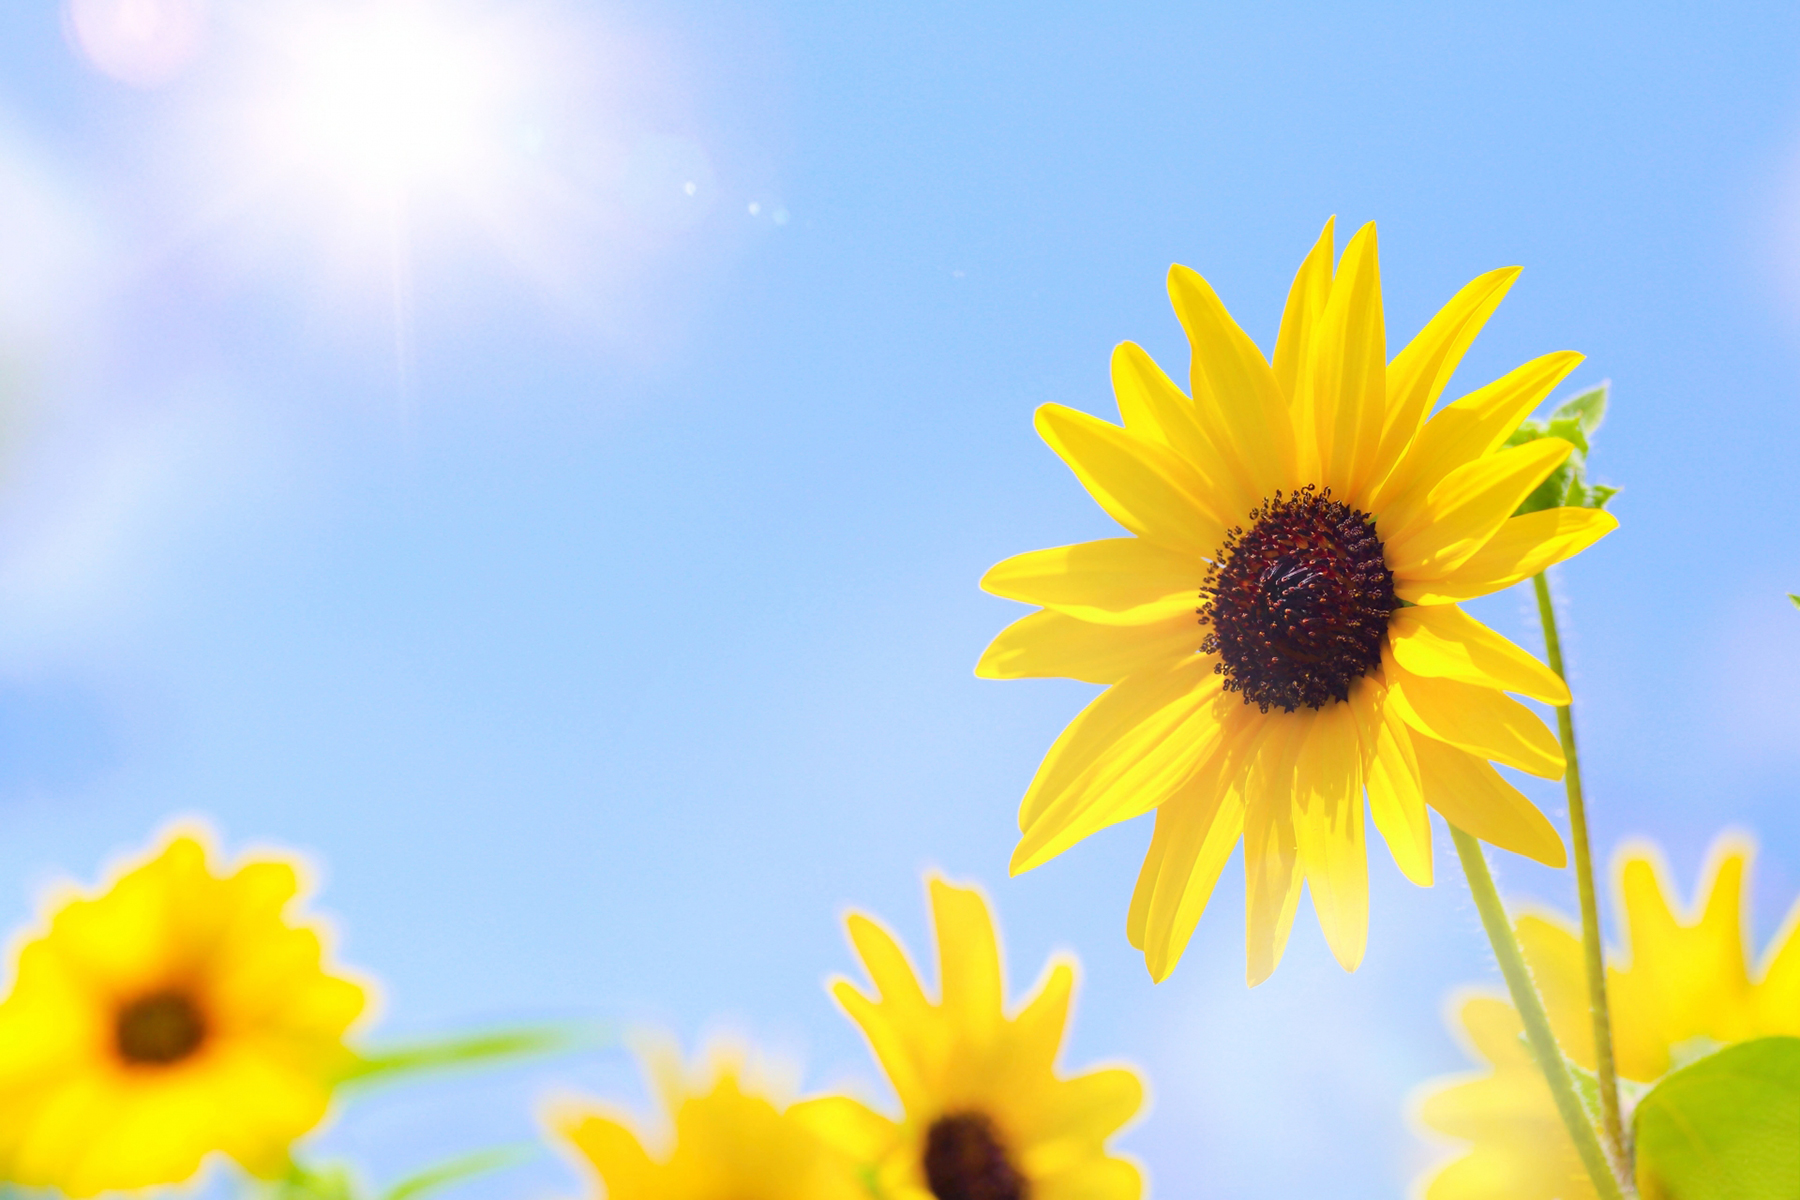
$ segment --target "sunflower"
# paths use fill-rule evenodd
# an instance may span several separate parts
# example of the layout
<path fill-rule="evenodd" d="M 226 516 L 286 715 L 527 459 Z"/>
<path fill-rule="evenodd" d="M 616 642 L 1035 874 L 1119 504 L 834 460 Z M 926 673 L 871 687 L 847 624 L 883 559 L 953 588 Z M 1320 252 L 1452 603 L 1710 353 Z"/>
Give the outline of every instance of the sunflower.
<path fill-rule="evenodd" d="M 1607 985 L 1618 1071 L 1622 1079 L 1648 1085 L 1697 1052 L 1757 1037 L 1800 1034 L 1800 938 L 1793 937 L 1800 905 L 1770 947 L 1759 979 L 1746 961 L 1747 917 L 1742 901 L 1751 848 L 1747 840 L 1727 835 L 1714 842 L 1691 911 L 1678 914 L 1656 849 L 1642 845 L 1626 848 L 1616 864 L 1627 934 L 1625 966 L 1609 965 Z M 1466 1154 L 1435 1171 L 1423 1184 L 1427 1200 L 1580 1200 L 1596 1196 L 1522 1035 L 1522 1022 L 1509 1002 L 1489 996 L 1469 996 L 1455 1005 L 1470 1050 L 1491 1069 L 1479 1076 L 1440 1080 L 1424 1086 L 1418 1112 L 1423 1125 L 1440 1134 L 1472 1143 Z M 1579 929 L 1561 917 L 1526 916 L 1517 921 L 1517 932 L 1561 1046 L 1570 1059 L 1591 1072 L 1594 1056 Z"/>
<path fill-rule="evenodd" d="M 1156 809 L 1155 832 L 1129 908 L 1128 935 L 1159 982 L 1175 967 L 1230 852 L 1245 843 L 1248 981 L 1258 984 L 1279 962 L 1305 881 L 1335 957 L 1353 970 L 1366 947 L 1367 903 L 1364 802 L 1404 874 L 1422 886 L 1433 878 L 1427 805 L 1476 838 L 1560 867 L 1563 845 L 1552 825 L 1490 765 L 1490 760 L 1553 780 L 1564 771 L 1559 744 L 1540 719 L 1506 692 L 1565 705 L 1564 683 L 1538 660 L 1463 612 L 1457 603 L 1504 588 L 1582 550 L 1617 525 L 1604 511 L 1574 507 L 1511 515 L 1572 450 L 1554 437 L 1506 448 L 1507 437 L 1581 358 L 1562 352 L 1536 359 L 1428 416 L 1465 350 L 1518 274 L 1512 267 L 1481 276 L 1462 289 L 1391 362 L 1387 361 L 1374 225 L 1362 228 L 1334 270 L 1330 221 L 1290 289 L 1271 364 L 1233 320 L 1207 283 L 1189 268 L 1172 267 L 1168 290 L 1192 348 L 1191 398 L 1131 342 L 1115 349 L 1111 373 L 1124 427 L 1054 404 L 1037 409 L 1036 429 L 1104 509 L 1132 535 L 1027 553 L 996 564 L 981 581 L 989 593 L 1042 606 L 1004 630 L 983 653 L 976 674 L 991 678 L 1065 676 L 1109 686 L 1060 734 L 1024 796 L 1013 872 L 1035 868 L 1100 828 Z"/>
<path fill-rule="evenodd" d="M 547 1122 L 603 1181 L 605 1200 L 867 1200 L 853 1166 L 804 1124 L 784 1113 L 760 1093 L 745 1090 L 743 1065 L 737 1056 L 720 1051 L 708 1067 L 688 1077 L 673 1050 L 658 1045 L 643 1054 L 647 1075 L 666 1107 L 673 1124 L 673 1146 L 665 1156 L 654 1160 L 633 1130 L 630 1118 L 587 1102 L 569 1102 L 554 1107 Z"/>
<path fill-rule="evenodd" d="M 855 913 L 848 918 L 848 932 L 880 998 L 870 998 L 844 979 L 835 981 L 832 992 L 850 1017 L 860 1026 L 898 1095 L 904 1115 L 896 1122 L 847 1097 L 825 1097 L 796 1105 L 796 1114 L 871 1170 L 874 1194 L 885 1200 L 1136 1200 L 1142 1190 L 1140 1171 L 1131 1161 L 1108 1152 L 1106 1142 L 1142 1107 L 1144 1087 L 1133 1069 L 1113 1066 L 1062 1079 L 1055 1068 L 1075 984 L 1076 963 L 1053 959 L 1035 993 L 1009 1019 L 997 934 L 980 893 L 932 878 L 929 887 L 938 940 L 941 1000 L 933 1004 L 898 941 L 874 919 Z"/>
<path fill-rule="evenodd" d="M 256 1175 L 273 1176 L 288 1166 L 288 1145 L 324 1118 L 336 1078 L 351 1060 L 342 1037 L 367 1004 L 364 987 L 325 968 L 322 931 L 287 914 L 300 891 L 300 863 L 269 857 L 246 858 L 225 875 L 214 874 L 200 833 L 171 834 L 146 859 L 119 874 L 101 896 L 68 898 L 50 913 L 46 930 L 22 943 L 10 991 L 0 1003 L 0 1179 L 77 1196 L 177 1182 L 192 1176 L 209 1153 L 222 1152 Z"/>

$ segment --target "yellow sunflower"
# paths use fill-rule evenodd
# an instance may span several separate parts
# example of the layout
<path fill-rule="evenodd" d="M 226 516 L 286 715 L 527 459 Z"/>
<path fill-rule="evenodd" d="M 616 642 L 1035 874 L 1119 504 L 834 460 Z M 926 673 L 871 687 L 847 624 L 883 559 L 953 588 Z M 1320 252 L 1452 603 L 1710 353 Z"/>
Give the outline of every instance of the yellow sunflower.
<path fill-rule="evenodd" d="M 1488 761 L 1558 779 L 1564 764 L 1555 736 L 1507 691 L 1559 705 L 1569 699 L 1563 683 L 1535 658 L 1464 613 L 1457 603 L 1507 587 L 1585 548 L 1617 525 L 1606 512 L 1578 507 L 1511 515 L 1572 449 L 1556 438 L 1505 448 L 1507 437 L 1581 359 L 1565 351 L 1534 360 L 1428 416 L 1466 348 L 1518 273 L 1512 267 L 1481 276 L 1461 290 L 1390 363 L 1387 355 L 1373 224 L 1353 237 L 1334 273 L 1330 221 L 1289 291 L 1271 364 L 1196 272 L 1174 266 L 1168 288 L 1192 349 L 1191 398 L 1131 342 L 1116 349 L 1111 372 L 1124 427 L 1054 404 L 1038 409 L 1035 426 L 1107 513 L 1133 535 L 1023 554 L 995 565 L 981 581 L 988 592 L 1042 606 L 1000 633 L 976 670 L 987 678 L 1063 676 L 1109 685 L 1066 729 L 1047 754 L 1023 800 L 1014 872 L 1036 867 L 1100 828 L 1156 809 L 1153 839 L 1130 906 L 1128 935 L 1159 982 L 1175 967 L 1229 854 L 1245 843 L 1248 981 L 1261 982 L 1279 962 L 1305 881 L 1332 951 L 1348 970 L 1361 960 L 1368 926 L 1364 801 L 1403 873 L 1423 886 L 1433 877 L 1427 805 L 1473 836 L 1555 866 L 1565 861 L 1557 831 Z"/>
<path fill-rule="evenodd" d="M 270 1177 L 285 1169 L 289 1144 L 324 1118 L 335 1081 L 351 1060 L 342 1037 L 367 1004 L 364 987 L 326 968 L 321 929 L 289 915 L 302 883 L 299 863 L 268 857 L 246 858 L 225 875 L 213 873 L 201 835 L 187 831 L 167 837 L 151 856 L 119 874 L 104 893 L 93 898 L 69 897 L 50 913 L 46 930 L 22 943 L 10 991 L 0 1003 L 0 1179 L 77 1196 L 185 1181 L 212 1152 L 223 1152 L 253 1173 Z"/>
<path fill-rule="evenodd" d="M 674 1052 L 657 1046 L 644 1054 L 646 1070 L 673 1123 L 673 1143 L 665 1155 L 652 1159 L 627 1116 L 583 1101 L 555 1106 L 547 1122 L 600 1178 L 606 1200 L 867 1200 L 854 1166 L 804 1124 L 781 1111 L 765 1096 L 745 1090 L 743 1065 L 737 1057 L 720 1052 L 708 1067 L 688 1078 Z"/>
<path fill-rule="evenodd" d="M 844 980 L 834 981 L 833 994 L 862 1029 L 900 1099 L 903 1114 L 897 1122 L 843 1096 L 804 1101 L 794 1111 L 857 1161 L 872 1165 L 873 1192 L 883 1200 L 1134 1200 L 1143 1189 L 1136 1164 L 1107 1150 L 1107 1141 L 1139 1111 L 1144 1087 L 1133 1069 L 1114 1066 L 1063 1079 L 1055 1069 L 1077 975 L 1073 960 L 1053 960 L 1037 990 L 1010 1018 L 1005 1013 L 1005 988 L 997 934 L 980 893 L 931 879 L 930 894 L 937 934 L 941 999 L 933 1004 L 899 943 L 877 921 L 857 913 L 848 918 L 849 935 L 875 986 L 878 998 L 869 997 Z"/>
<path fill-rule="evenodd" d="M 1746 839 L 1726 835 L 1714 843 L 1691 911 L 1677 914 L 1659 852 L 1644 844 L 1626 848 L 1616 865 L 1627 934 L 1625 966 L 1609 965 L 1607 985 L 1618 1072 L 1626 1080 L 1650 1084 L 1686 1058 L 1718 1046 L 1764 1036 L 1800 1035 L 1800 939 L 1793 936 L 1799 905 L 1769 949 L 1759 980 L 1746 960 L 1747 918 L 1743 905 L 1746 870 L 1753 851 Z M 1522 1035 L 1522 1024 L 1511 1003 L 1495 997 L 1471 996 L 1455 1005 L 1470 1048 L 1491 1069 L 1477 1076 L 1436 1081 L 1422 1088 L 1419 1120 L 1437 1133 L 1472 1143 L 1465 1155 L 1435 1171 L 1424 1184 L 1427 1200 L 1582 1200 L 1596 1195 Z M 1589 1071 L 1595 1066 L 1578 926 L 1564 919 L 1527 916 L 1516 922 L 1522 946 L 1564 1053 Z"/>

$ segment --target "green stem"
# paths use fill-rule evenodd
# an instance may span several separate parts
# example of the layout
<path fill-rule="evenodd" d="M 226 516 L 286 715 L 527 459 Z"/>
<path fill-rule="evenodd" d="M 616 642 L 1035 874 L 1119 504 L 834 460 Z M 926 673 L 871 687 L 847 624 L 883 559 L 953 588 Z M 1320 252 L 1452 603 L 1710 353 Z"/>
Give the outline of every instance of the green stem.
<path fill-rule="evenodd" d="M 1613 1160 L 1622 1163 L 1624 1140 L 1598 908 L 1578 755 L 1570 706 L 1557 707 L 1559 737 L 1566 762 L 1565 783 L 1579 898 L 1585 966 L 1604 1134 Z M 1533 579 L 1550 668 L 1567 682 L 1553 603 L 1546 575 L 1540 571 Z"/>
<path fill-rule="evenodd" d="M 1621 1187 L 1596 1132 L 1583 1107 L 1541 1001 L 1533 985 L 1521 951 L 1494 884 L 1478 840 L 1452 825 L 1451 831 L 1475 904 L 1539 1067 L 1548 1084 L 1558 1110 L 1601 1200 L 1624 1200 Z"/>

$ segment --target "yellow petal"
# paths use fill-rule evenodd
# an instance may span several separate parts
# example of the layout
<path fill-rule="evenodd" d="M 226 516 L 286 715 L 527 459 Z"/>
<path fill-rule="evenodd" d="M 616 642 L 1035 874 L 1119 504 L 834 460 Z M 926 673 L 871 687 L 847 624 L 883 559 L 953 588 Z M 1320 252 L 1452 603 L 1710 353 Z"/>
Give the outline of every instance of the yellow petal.
<path fill-rule="evenodd" d="M 1132 944 L 1145 952 L 1146 965 L 1154 982 L 1165 980 L 1179 961 L 1208 902 L 1224 864 L 1241 838 L 1244 812 L 1242 786 L 1246 762 L 1268 723 L 1260 721 L 1243 721 L 1236 739 L 1158 810 L 1156 826 L 1127 925 Z"/>
<path fill-rule="evenodd" d="M 1593 1030 L 1584 955 L 1579 933 L 1560 922 L 1529 914 L 1515 921 L 1516 934 L 1560 1047 L 1568 1057 L 1588 1071 L 1595 1070 Z M 1614 1027 L 1631 1024 L 1630 1014 L 1620 1013 Z"/>
<path fill-rule="evenodd" d="M 1461 358 L 1519 274 L 1519 268 L 1511 267 L 1485 273 L 1462 288 L 1393 359 L 1387 370 L 1387 416 L 1375 465 L 1370 475 L 1371 483 L 1380 486 L 1399 462 L 1459 364 Z"/>
<path fill-rule="evenodd" d="M 1557 738 L 1531 710 L 1490 687 L 1412 674 L 1390 657 L 1383 664 L 1391 698 L 1408 724 L 1429 737 L 1460 747 L 1466 751 L 1548 779 L 1561 778 L 1565 763 Z"/>
<path fill-rule="evenodd" d="M 1566 865 L 1566 852 L 1554 827 L 1521 793 L 1504 781 L 1488 762 L 1435 739 L 1414 735 L 1412 740 L 1426 802 L 1455 826 L 1481 840 L 1556 868 Z"/>
<path fill-rule="evenodd" d="M 1291 403 L 1296 395 L 1302 365 L 1326 307 L 1333 280 L 1334 242 L 1334 217 L 1326 221 L 1321 234 L 1299 269 L 1289 291 L 1279 328 L 1273 362 L 1273 369 L 1282 393 Z"/>
<path fill-rule="evenodd" d="M 1422 572 L 1404 579 L 1396 577 L 1396 593 L 1400 598 L 1425 606 L 1467 600 L 1508 587 L 1576 554 L 1618 527 L 1614 516 L 1598 509 L 1563 507 L 1515 516 L 1505 521 L 1491 539 L 1463 563 L 1440 578 Z"/>
<path fill-rule="evenodd" d="M 1210 487 L 1194 470 L 1168 447 L 1138 437 L 1090 415 L 1058 405 L 1042 405 L 1035 414 L 1035 425 L 1041 437 L 1067 464 L 1100 506 L 1125 528 L 1140 536 L 1201 557 L 1216 554 L 1223 541 L 1227 526 L 1210 505 Z"/>
<path fill-rule="evenodd" d="M 1207 282 L 1189 268 L 1174 266 L 1169 273 L 1169 294 L 1190 342 L 1192 357 L 1190 380 L 1196 415 L 1212 444 L 1223 452 L 1219 483 L 1234 482 L 1234 512 L 1239 518 L 1278 490 L 1292 490 L 1295 485 L 1292 417 L 1273 372 L 1259 349 L 1231 317 Z"/>
<path fill-rule="evenodd" d="M 1115 395 L 1128 430 L 1171 448 L 1203 483 L 1205 508 L 1229 527 L 1248 509 L 1242 507 L 1223 468 L 1231 456 L 1222 452 L 1202 425 L 1196 405 L 1162 370 L 1141 347 L 1127 341 L 1115 347 L 1110 366 Z"/>
<path fill-rule="evenodd" d="M 1083 620 L 1106 624 L 1134 625 L 1162 621 L 1185 612 L 1192 617 L 1199 607 L 1199 591 L 1208 566 L 1193 554 L 1138 538 L 1111 538 L 1019 554 L 994 565 L 983 577 L 979 585 L 991 594 L 1053 609 Z"/>
<path fill-rule="evenodd" d="M 1336 959 L 1347 970 L 1356 970 L 1366 948 L 1368 909 L 1367 857 L 1364 842 L 1362 755 L 1351 703 L 1328 704 L 1314 715 L 1306 744 L 1297 763 L 1294 820 L 1297 850 L 1322 929 Z"/>
<path fill-rule="evenodd" d="M 1114 684 L 1137 672 L 1159 664 L 1168 665 L 1195 653 L 1203 634 L 1193 613 L 1183 613 L 1154 623 L 1128 626 L 1088 622 L 1046 609 L 1025 616 L 1003 630 L 985 650 L 974 671 L 978 677 L 993 679 L 1040 677 L 1066 677 L 1102 684 Z"/>
<path fill-rule="evenodd" d="M 1004 997 L 1003 977 L 997 937 L 990 914 L 980 893 L 933 877 L 929 887 L 939 949 L 941 1002 L 946 1010 L 954 1011 L 978 1034 L 997 1029 L 1003 1017 Z"/>
<path fill-rule="evenodd" d="M 1388 704 L 1386 687 L 1371 675 L 1357 681 L 1350 698 L 1357 719 L 1371 816 L 1403 875 L 1420 886 L 1430 886 L 1433 879 L 1431 831 L 1411 740 L 1396 709 Z"/>
<path fill-rule="evenodd" d="M 1567 705 L 1572 701 L 1565 683 L 1545 664 L 1453 605 L 1404 607 L 1393 614 L 1388 627 L 1395 660 L 1413 675 L 1445 678 L 1525 695 L 1552 705 Z"/>
<path fill-rule="evenodd" d="M 897 939 L 877 920 L 862 913 L 849 913 L 846 918 L 846 929 L 855 950 L 876 989 L 880 1002 L 906 1014 L 916 1014 L 923 1011 L 928 1002 L 918 982 L 917 973 Z"/>
<path fill-rule="evenodd" d="M 1039 985 L 1012 1022 L 1015 1039 L 1014 1060 L 1017 1067 L 1021 1058 L 1030 1058 L 1029 1068 L 1049 1072 L 1054 1069 L 1067 1024 L 1078 965 L 1071 957 L 1053 957 Z"/>
<path fill-rule="evenodd" d="M 1378 519 L 1387 559 L 1397 582 L 1441 577 L 1463 565 L 1493 537 L 1524 500 L 1574 449 L 1569 443 L 1556 438 L 1542 438 L 1460 466 L 1436 486 L 1409 525 L 1387 532 L 1390 526 Z"/>
<path fill-rule="evenodd" d="M 1246 977 L 1250 987 L 1260 983 L 1272 973 L 1280 961 L 1295 916 L 1302 879 L 1292 818 L 1296 759 L 1304 740 L 1307 718 L 1291 714 L 1270 715 L 1271 733 L 1251 767 L 1246 785 L 1244 846 L 1246 885 Z"/>
<path fill-rule="evenodd" d="M 890 1151 L 897 1139 L 899 1129 L 893 1121 L 873 1111 L 858 1101 L 847 1096 L 822 1096 L 794 1103 L 786 1112 L 797 1123 L 853 1162 L 870 1163 L 878 1160 Z"/>
<path fill-rule="evenodd" d="M 653 1172 L 653 1165 L 635 1134 L 622 1122 L 595 1114 L 579 1115 L 571 1113 L 557 1119 L 557 1129 L 591 1165 L 604 1183 L 609 1194 L 617 1196 L 642 1195 Z"/>
<path fill-rule="evenodd" d="M 1035 1200 L 1139 1200 L 1143 1192 L 1142 1174 L 1136 1164 L 1127 1158 L 1112 1156 L 1089 1158 L 1077 1165 L 1042 1179 L 1041 1185 L 1035 1182 L 1031 1194 Z"/>
<path fill-rule="evenodd" d="M 1294 407 L 1298 463 L 1302 477 L 1322 483 L 1355 507 L 1363 507 L 1365 475 L 1373 469 L 1386 413 L 1386 352 L 1375 227 L 1372 222 L 1362 227 L 1348 245 L 1331 286 L 1328 302 L 1300 372 Z"/>
<path fill-rule="evenodd" d="M 1574 352 L 1559 352 L 1535 359 L 1449 405 L 1430 419 L 1373 500 L 1374 509 L 1388 513 L 1396 528 L 1407 525 L 1411 513 L 1447 475 L 1460 466 L 1495 452 L 1550 392 L 1584 357 Z"/>
<path fill-rule="evenodd" d="M 1020 831 L 1028 830 L 1054 805 L 1097 795 L 1118 783 L 1131 769 L 1130 755 L 1159 744 L 1170 731 L 1187 723 L 1197 708 L 1219 693 L 1213 658 L 1194 654 L 1165 666 L 1146 669 L 1117 684 L 1096 698 L 1067 726 L 1042 761 L 1021 805 Z M 1157 747 L 1161 750 L 1180 750 L 1180 746 Z M 1205 746 L 1195 746 L 1197 756 Z"/>

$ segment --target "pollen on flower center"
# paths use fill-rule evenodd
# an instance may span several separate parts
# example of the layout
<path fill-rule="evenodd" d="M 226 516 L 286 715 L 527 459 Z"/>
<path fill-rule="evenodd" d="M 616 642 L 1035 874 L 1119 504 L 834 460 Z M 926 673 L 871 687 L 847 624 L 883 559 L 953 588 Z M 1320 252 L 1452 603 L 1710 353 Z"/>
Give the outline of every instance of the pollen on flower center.
<path fill-rule="evenodd" d="M 1028 1200 L 1028 1182 L 1012 1162 L 991 1120 L 981 1113 L 965 1112 L 946 1115 L 936 1120 L 928 1129 L 922 1164 L 927 1183 L 936 1200 Z"/>
<path fill-rule="evenodd" d="M 179 990 L 162 990 L 141 997 L 121 1007 L 116 1020 L 115 1036 L 118 1053 L 128 1064 L 162 1066 L 183 1060 L 198 1050 L 207 1033 L 205 1018 L 195 1000 Z"/>
<path fill-rule="evenodd" d="M 1380 664 L 1382 640 L 1392 613 L 1399 604 L 1372 517 L 1308 486 L 1285 498 L 1280 492 L 1251 513 L 1250 527 L 1233 529 L 1201 588 L 1200 623 L 1209 627 L 1201 649 L 1220 656 L 1216 670 L 1225 677 L 1224 687 L 1266 712 L 1275 707 L 1288 712 L 1347 700 L 1351 683 Z"/>

